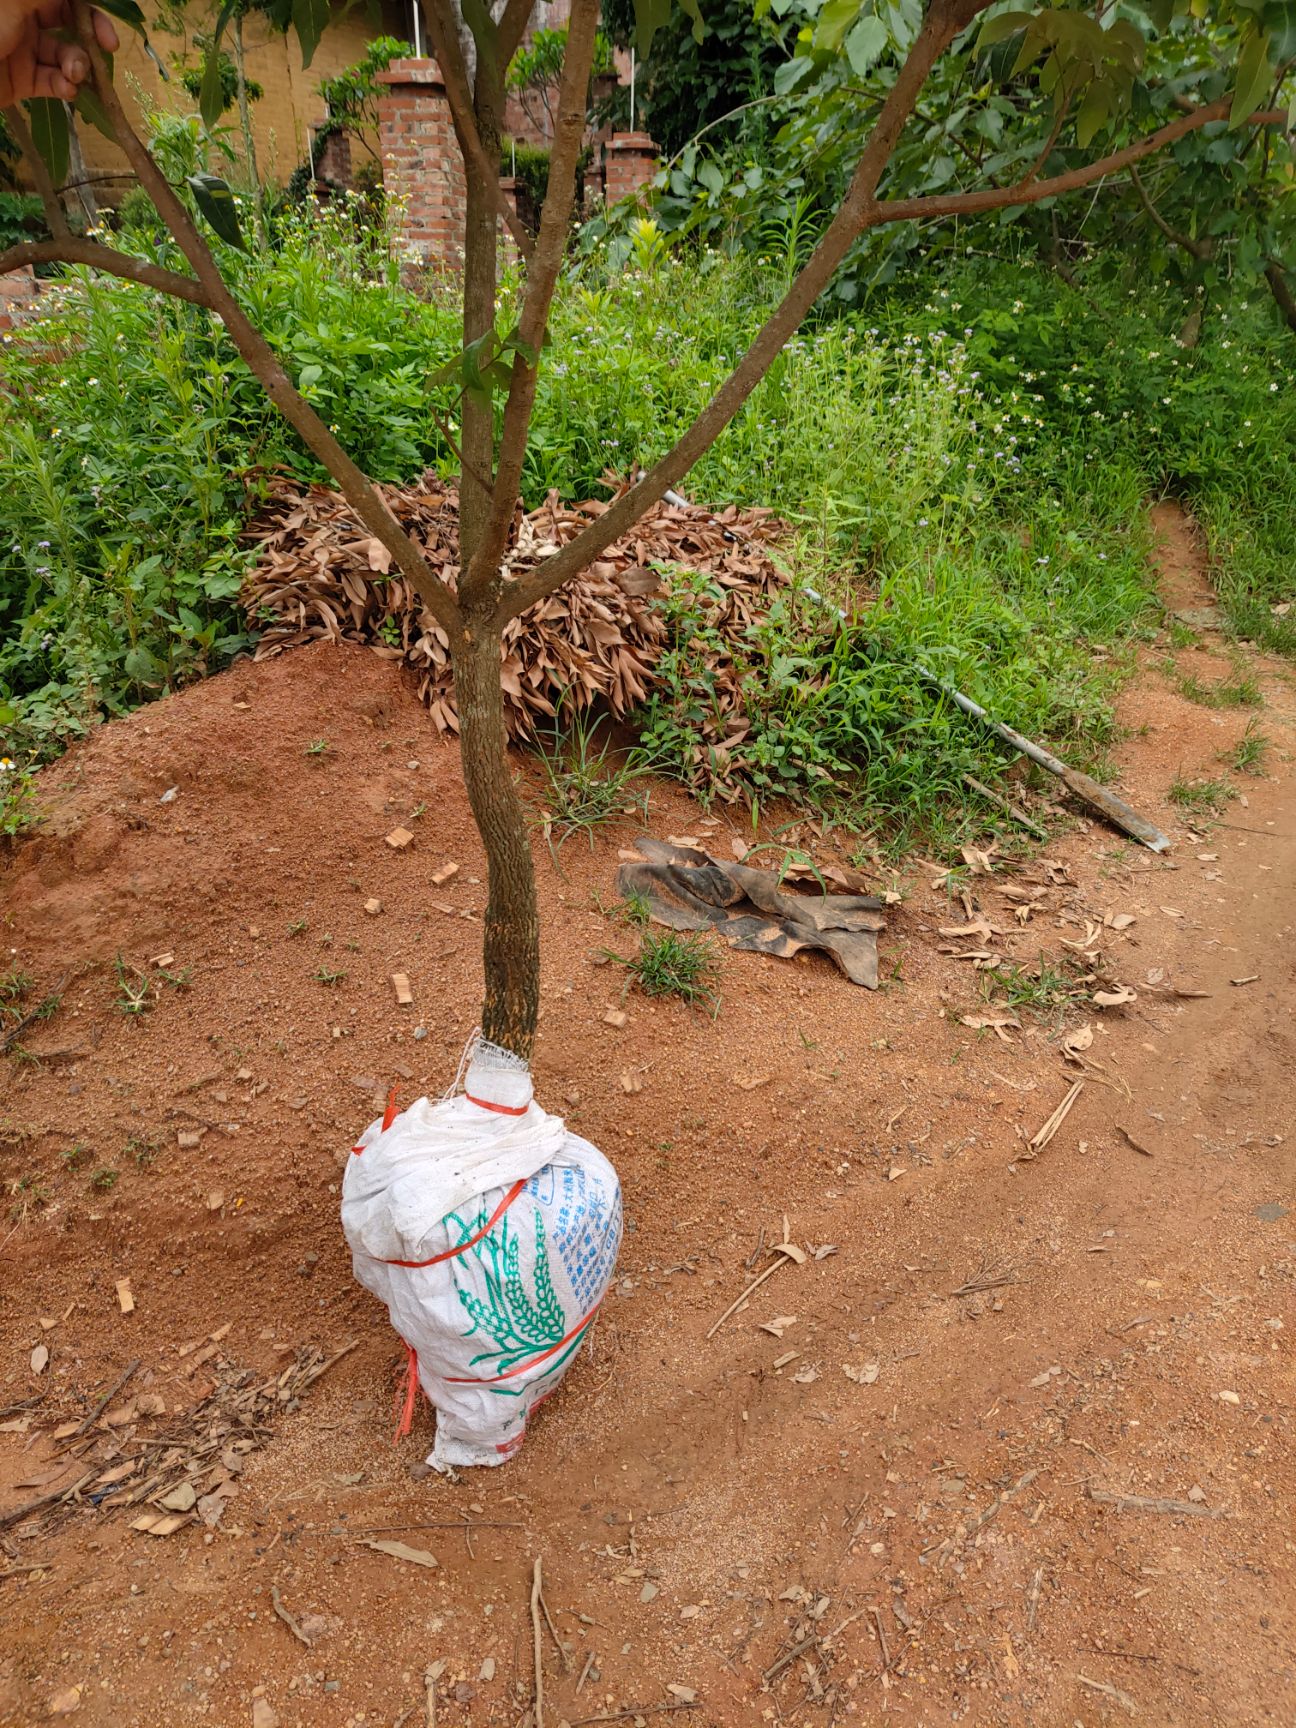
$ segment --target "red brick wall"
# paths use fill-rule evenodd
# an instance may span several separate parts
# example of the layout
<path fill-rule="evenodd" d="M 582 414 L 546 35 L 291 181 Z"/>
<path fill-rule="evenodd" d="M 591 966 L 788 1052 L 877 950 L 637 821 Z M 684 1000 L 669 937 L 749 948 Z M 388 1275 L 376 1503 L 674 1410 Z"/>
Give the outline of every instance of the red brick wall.
<path fill-rule="evenodd" d="M 466 195 L 462 162 L 443 82 L 434 59 L 395 61 L 379 80 L 386 87 L 379 103 L 380 153 L 386 191 L 402 205 L 401 235 L 410 254 L 421 262 L 461 265 Z"/>
<path fill-rule="evenodd" d="M 322 148 L 318 149 L 315 160 L 315 177 L 336 187 L 349 188 L 353 183 L 352 146 L 350 135 L 344 131 L 334 131 L 328 135 Z"/>
<path fill-rule="evenodd" d="M 32 266 L 25 266 L 18 270 L 0 275 L 0 331 L 12 328 L 26 312 L 30 311 L 39 291 Z"/>
<path fill-rule="evenodd" d="M 613 204 L 624 198 L 636 196 L 653 178 L 659 166 L 656 148 L 650 137 L 642 132 L 614 134 L 605 145 L 604 163 L 606 203 Z"/>

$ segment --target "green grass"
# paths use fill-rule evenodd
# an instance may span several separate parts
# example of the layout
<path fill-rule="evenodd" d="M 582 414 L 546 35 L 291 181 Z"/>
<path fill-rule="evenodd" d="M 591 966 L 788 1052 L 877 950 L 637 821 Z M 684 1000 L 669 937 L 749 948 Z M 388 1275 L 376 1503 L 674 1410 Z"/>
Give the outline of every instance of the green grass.
<path fill-rule="evenodd" d="M 631 816 L 641 823 L 647 819 L 649 794 L 644 782 L 651 769 L 642 752 L 635 749 L 617 756 L 608 738 L 599 743 L 600 720 L 579 714 L 568 729 L 540 742 L 539 756 L 545 775 L 544 801 L 549 842 L 558 849 L 574 834 L 584 834 L 592 849 L 597 828 L 619 816 Z"/>
<path fill-rule="evenodd" d="M 741 738 L 727 733 L 716 703 L 714 619 L 724 588 L 681 572 L 656 605 L 669 638 L 657 685 L 640 716 L 642 758 L 618 758 L 591 727 L 545 747 L 545 794 L 555 846 L 643 804 L 639 773 L 648 761 L 707 796 L 810 804 L 895 851 L 919 842 L 948 850 L 998 820 L 965 796 L 965 773 L 994 784 L 1006 763 L 999 746 L 918 673 L 922 665 L 1075 763 L 1093 769 L 1113 740 L 1112 701 L 1139 641 L 1162 616 L 1148 569 L 1147 498 L 1172 489 L 1201 519 L 1221 603 L 1234 633 L 1296 656 L 1292 599 L 1296 510 L 1296 361 L 1267 304 L 1224 291 L 1196 349 L 1180 350 L 1181 290 L 1147 281 L 1136 259 L 1092 258 L 1077 293 L 1037 262 L 932 257 L 925 269 L 872 293 L 858 310 L 810 320 L 683 486 L 705 503 L 771 506 L 793 522 L 795 590 L 754 623 L 734 658 L 750 722 Z M 13 703 L 9 753 L 52 752 L 90 724 L 226 663 L 252 639 L 235 601 L 247 556 L 238 536 L 268 470 L 319 478 L 315 464 L 263 399 L 218 324 L 129 284 L 96 284 L 73 272 L 61 312 L 6 345 L 0 412 L 0 704 Z M 678 437 L 729 372 L 783 286 L 784 265 L 678 245 L 645 247 L 623 268 L 596 252 L 572 267 L 555 300 L 521 487 L 526 503 L 603 496 L 606 473 L 649 463 Z M 347 448 L 376 478 L 396 482 L 456 464 L 433 410 L 455 417 L 454 386 L 428 385 L 460 345 L 453 292 L 433 286 L 426 300 L 405 291 L 382 236 L 357 232 L 339 210 L 286 218 L 275 246 L 227 258 L 237 292 Z M 1196 689 L 1213 706 L 1255 706 L 1255 681 L 1244 674 Z M 806 589 L 848 609 L 847 628 Z M 44 356 L 49 342 L 61 344 L 56 385 Z M 511 316 L 517 281 L 507 278 L 501 320 Z"/>
<path fill-rule="evenodd" d="M 1188 815 L 1208 818 L 1219 815 L 1231 800 L 1237 795 L 1227 777 L 1187 779 L 1181 776 L 1172 781 L 1167 794 L 1168 799 Z"/>
<path fill-rule="evenodd" d="M 1242 738 L 1228 751 L 1222 753 L 1221 759 L 1238 772 L 1259 777 L 1264 771 L 1264 764 L 1273 740 L 1258 728 L 1254 720 L 1249 722 Z"/>
<path fill-rule="evenodd" d="M 1216 709 L 1262 706 L 1264 697 L 1257 679 L 1249 673 L 1236 672 L 1232 676 L 1210 683 L 1204 683 L 1193 675 L 1180 675 L 1176 680 L 1180 692 L 1188 699 L 1203 706 Z"/>
<path fill-rule="evenodd" d="M 1065 965 L 1052 965 L 1041 957 L 1033 968 L 1016 964 L 997 968 L 984 975 L 986 992 L 997 1004 L 1028 1011 L 1043 1019 L 1054 1019 L 1068 1007 L 1085 998 L 1087 993 Z"/>
<path fill-rule="evenodd" d="M 707 932 L 670 930 L 659 932 L 644 929 L 641 933 L 639 951 L 629 958 L 613 954 L 608 956 L 627 970 L 628 982 L 652 998 L 675 997 L 693 1006 L 705 1008 L 714 1015 L 719 1009 L 720 999 L 715 987 L 720 968 L 714 941 Z"/>

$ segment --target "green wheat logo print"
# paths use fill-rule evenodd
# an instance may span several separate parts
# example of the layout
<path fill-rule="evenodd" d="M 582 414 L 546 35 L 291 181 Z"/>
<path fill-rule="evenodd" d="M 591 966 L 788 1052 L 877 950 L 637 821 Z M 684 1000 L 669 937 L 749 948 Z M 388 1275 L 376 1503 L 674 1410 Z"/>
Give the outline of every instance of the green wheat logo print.
<path fill-rule="evenodd" d="M 535 1210 L 534 1290 L 529 1296 L 520 1271 L 520 1243 L 505 1214 L 498 1229 L 474 1244 L 471 1250 L 481 1266 L 486 1281 L 486 1299 L 460 1288 L 459 1299 L 472 1323 L 463 1336 L 485 1335 L 494 1344 L 471 1358 L 472 1365 L 489 1364 L 498 1376 L 563 1341 L 566 1319 L 553 1287 L 542 1214 Z M 447 1219 L 461 1231 L 460 1246 L 486 1227 L 487 1215 L 483 1208 L 475 1221 L 466 1222 L 453 1212 Z"/>

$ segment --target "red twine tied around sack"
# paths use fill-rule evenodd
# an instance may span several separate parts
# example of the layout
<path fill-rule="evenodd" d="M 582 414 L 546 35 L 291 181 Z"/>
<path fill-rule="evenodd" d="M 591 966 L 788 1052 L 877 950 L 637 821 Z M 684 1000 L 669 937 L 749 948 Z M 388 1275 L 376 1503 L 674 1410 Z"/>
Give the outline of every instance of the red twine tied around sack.
<path fill-rule="evenodd" d="M 393 1440 L 393 1447 L 411 1432 L 419 1384 L 418 1362 L 415 1350 L 410 1345 L 405 1344 L 407 1355 L 406 1369 L 403 1388 L 398 1384 L 396 1394 L 395 1406 L 397 1413 L 397 1424 Z"/>
<path fill-rule="evenodd" d="M 394 1083 L 389 1092 L 380 1132 L 388 1131 L 398 1112 L 397 1101 L 398 1085 Z M 363 1143 L 357 1143 L 352 1149 L 352 1155 L 359 1156 L 363 1154 L 364 1148 Z"/>

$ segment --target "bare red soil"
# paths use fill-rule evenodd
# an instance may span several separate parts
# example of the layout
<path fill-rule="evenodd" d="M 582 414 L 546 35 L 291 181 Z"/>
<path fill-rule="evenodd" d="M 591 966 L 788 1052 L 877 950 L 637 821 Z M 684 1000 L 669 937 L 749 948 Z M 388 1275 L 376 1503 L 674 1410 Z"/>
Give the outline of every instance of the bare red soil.
<path fill-rule="evenodd" d="M 226 1506 L 160 1537 L 131 1528 L 144 1508 L 76 1496 L 0 1526 L 0 1723 L 43 1722 L 57 1701 L 89 1726 L 425 1724 L 431 1664 L 439 1728 L 516 1727 L 533 1704 L 532 1561 L 541 1556 L 555 1638 L 544 1632 L 545 1721 L 678 1720 L 694 1723 L 1261 1724 L 1296 1720 L 1292 1083 L 1296 816 L 1290 675 L 1252 655 L 1273 748 L 1218 825 L 1191 830 L 1165 795 L 1176 775 L 1214 775 L 1251 716 L 1191 705 L 1150 658 L 1123 701 L 1122 792 L 1176 839 L 1162 860 L 1078 819 L 1041 855 L 962 884 L 1007 958 L 1089 952 L 1137 998 L 993 1034 L 959 1022 L 985 1008 L 960 901 L 915 863 L 882 944 L 884 989 L 855 990 L 824 957 L 727 956 L 718 1017 L 629 996 L 624 1029 L 603 1022 L 623 977 L 600 953 L 630 940 L 609 918 L 621 831 L 538 855 L 545 951 L 538 1094 L 618 1163 L 629 1217 L 620 1275 L 588 1348 L 509 1466 L 453 1482 L 410 1475 L 431 1441 L 427 1408 L 399 1450 L 390 1437 L 399 1348 L 382 1312 L 352 1281 L 337 1218 L 340 1164 L 390 1084 L 407 1099 L 448 1084 L 475 1017 L 484 872 L 456 766 L 397 669 L 362 651 L 324 645 L 232 671 L 108 726 L 44 774 L 45 824 L 2 869 L 5 960 L 64 996 L 0 1073 L 0 1148 L 8 1181 L 0 1294 L 0 1517 L 129 1458 L 159 1432 L 196 1447 L 236 1369 L 262 1384 L 307 1348 L 352 1351 L 197 1483 Z M 726 852 L 741 823 L 655 787 L 650 826 Z M 785 1221 L 807 1262 L 782 1266 L 713 1337 L 707 1333 L 781 1240 Z M 123 1013 L 115 956 L 156 979 L 162 953 L 174 955 L 146 1013 Z M 1202 582 L 1186 528 L 1163 518 L 1177 606 Z M 1087 1082 L 1054 1138 L 1032 1159 L 1025 1144 L 1081 1076 Z M 70 1452 L 53 1432 L 88 1417 L 132 1360 L 136 1373 Z M 375 1530 L 436 1555 L 435 1570 L 366 1546 Z M 1088 1024 L 1087 1068 L 1064 1061 L 1061 1037 Z M 1227 668 L 1216 650 L 1179 654 L 1203 678 Z M 389 975 L 409 974 L 415 1005 L 398 1007 Z M 404 852 L 384 843 L 399 822 L 416 835 Z"/>

